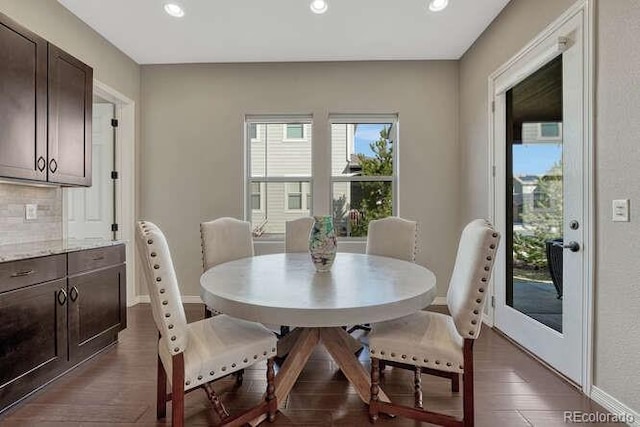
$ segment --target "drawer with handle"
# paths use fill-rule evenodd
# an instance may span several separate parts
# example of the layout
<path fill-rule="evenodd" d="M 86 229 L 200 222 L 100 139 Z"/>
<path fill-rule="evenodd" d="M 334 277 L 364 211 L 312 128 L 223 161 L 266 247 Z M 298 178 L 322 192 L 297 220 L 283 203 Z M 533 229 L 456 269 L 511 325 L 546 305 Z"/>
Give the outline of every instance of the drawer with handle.
<path fill-rule="evenodd" d="M 0 293 L 17 289 L 35 284 L 41 283 L 61 278 L 66 275 L 66 254 L 49 256 L 2 263 L 0 265 Z"/>
<path fill-rule="evenodd" d="M 85 271 L 93 270 L 120 264 L 125 262 L 125 244 L 117 244 L 119 245 L 98 248 L 68 253 L 68 274 L 71 275 Z"/>

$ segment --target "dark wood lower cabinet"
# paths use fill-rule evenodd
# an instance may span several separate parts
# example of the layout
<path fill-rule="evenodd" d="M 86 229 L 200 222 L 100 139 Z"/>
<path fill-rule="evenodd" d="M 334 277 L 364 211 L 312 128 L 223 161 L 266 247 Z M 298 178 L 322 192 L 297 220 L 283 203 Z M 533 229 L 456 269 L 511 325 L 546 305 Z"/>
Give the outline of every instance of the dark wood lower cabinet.
<path fill-rule="evenodd" d="M 0 410 L 9 405 L 19 396 L 24 396 L 41 384 L 52 379 L 63 371 L 68 362 L 67 343 L 67 279 L 62 279 L 17 289 L 0 295 L 0 312 L 2 319 L 0 323 Z"/>
<path fill-rule="evenodd" d="M 98 351 L 116 339 L 118 332 L 126 327 L 126 271 L 124 265 L 121 265 L 75 276 L 69 277 L 68 285 L 69 303 L 68 307 L 69 331 L 69 356 L 71 360 L 82 360 Z"/>
<path fill-rule="evenodd" d="M 77 261 L 85 256 L 79 252 L 0 264 L 0 283 L 0 413 L 30 393 L 116 341 L 119 332 L 126 327 L 126 266 L 119 260 L 124 260 L 124 244 L 101 249 L 105 255 L 79 273 L 67 277 L 67 257 L 81 271 L 83 264 Z M 33 283 L 43 277 L 58 278 L 41 283 Z M 64 268 L 60 267 L 60 257 L 65 257 Z"/>

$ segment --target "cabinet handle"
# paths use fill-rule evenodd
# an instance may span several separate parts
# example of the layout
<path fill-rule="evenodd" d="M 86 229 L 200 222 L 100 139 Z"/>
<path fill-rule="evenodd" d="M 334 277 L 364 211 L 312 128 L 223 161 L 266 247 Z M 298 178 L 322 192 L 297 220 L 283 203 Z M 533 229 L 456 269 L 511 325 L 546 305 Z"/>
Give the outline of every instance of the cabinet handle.
<path fill-rule="evenodd" d="M 37 167 L 40 172 L 44 172 L 44 171 L 46 167 L 46 160 L 43 158 L 45 157 L 40 156 L 38 159 L 37 163 Z"/>
<path fill-rule="evenodd" d="M 14 273 L 9 277 L 14 278 L 15 278 L 28 276 L 34 273 L 34 270 L 29 270 L 27 271 L 22 271 Z"/>
<path fill-rule="evenodd" d="M 58 166 L 56 161 L 55 159 L 51 159 L 49 163 L 49 168 L 51 173 L 55 173 L 57 169 Z"/>
<path fill-rule="evenodd" d="M 99 255 L 94 257 L 91 259 L 94 261 L 99 261 L 104 259 L 106 257 L 103 255 Z"/>
<path fill-rule="evenodd" d="M 69 298 L 70 298 L 72 302 L 74 302 L 78 299 L 79 295 L 79 292 L 76 286 L 73 286 L 70 291 L 69 294 Z"/>
<path fill-rule="evenodd" d="M 66 292 L 62 287 L 58 293 L 57 298 L 57 299 L 60 305 L 64 305 L 65 304 L 67 299 L 67 294 Z"/>

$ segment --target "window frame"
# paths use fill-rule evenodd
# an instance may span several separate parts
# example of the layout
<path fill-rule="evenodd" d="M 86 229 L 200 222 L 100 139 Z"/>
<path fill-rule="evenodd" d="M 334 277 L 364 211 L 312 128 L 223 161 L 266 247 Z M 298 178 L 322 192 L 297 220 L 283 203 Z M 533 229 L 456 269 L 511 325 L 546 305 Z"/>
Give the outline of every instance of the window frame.
<path fill-rule="evenodd" d="M 330 114 L 328 122 L 329 131 L 328 132 L 329 138 L 330 160 L 333 154 L 332 125 L 337 124 L 379 124 L 390 123 L 393 134 L 393 151 L 392 155 L 393 167 L 393 176 L 361 176 L 357 175 L 349 176 L 334 176 L 331 170 L 331 164 L 329 164 L 330 185 L 329 190 L 329 206 L 333 206 L 333 198 L 334 184 L 342 182 L 391 182 L 392 192 L 392 216 L 398 216 L 399 214 L 399 166 L 399 150 L 400 126 L 398 114 Z M 351 241 L 366 241 L 367 237 L 340 236 L 338 240 Z M 352 142 L 355 144 L 355 134 Z M 349 148 L 347 143 L 347 152 L 349 153 Z"/>
<path fill-rule="evenodd" d="M 252 194 L 251 189 L 251 183 L 260 183 L 261 193 L 266 195 L 268 190 L 268 184 L 277 183 L 283 183 L 286 191 L 286 183 L 297 182 L 309 183 L 310 193 L 313 194 L 313 177 L 315 169 L 313 158 L 313 142 L 307 138 L 303 141 L 311 142 L 311 175 L 307 176 L 303 175 L 291 175 L 271 177 L 266 175 L 267 168 L 265 163 L 265 176 L 260 176 L 252 177 L 251 174 L 252 143 L 254 139 L 250 137 L 249 128 L 253 123 L 257 126 L 273 124 L 271 125 L 283 124 L 285 133 L 287 123 L 303 124 L 303 130 L 305 125 L 310 125 L 309 131 L 313 133 L 313 116 L 309 114 L 301 115 L 289 114 L 291 115 L 245 115 L 243 124 L 244 146 L 243 172 L 244 178 L 244 205 L 243 210 L 245 220 L 251 222 L 253 212 L 260 212 L 267 218 L 269 213 L 267 206 L 266 198 L 261 198 L 261 211 L 252 210 L 251 198 Z M 258 237 L 257 240 L 274 240 L 273 236 L 269 235 L 264 237 Z M 274 239 L 277 240 L 283 240 L 284 236 L 278 234 Z M 264 140 L 260 139 L 259 141 L 268 144 L 268 135 Z M 285 200 L 285 212 L 287 212 L 288 202 L 289 201 Z M 299 210 L 288 211 L 291 212 L 304 212 Z M 312 205 L 308 210 L 312 213 Z"/>
<path fill-rule="evenodd" d="M 251 142 L 263 142 L 263 140 L 261 137 L 261 127 L 264 125 L 257 123 L 251 123 L 256 125 L 256 138 L 250 137 Z M 248 134 L 249 135 L 250 135 L 249 131 Z"/>
<path fill-rule="evenodd" d="M 310 214 L 312 211 L 312 191 L 310 183 L 303 181 L 290 181 L 284 184 L 285 212 L 296 213 L 300 213 L 308 211 Z M 289 195 L 297 195 L 300 195 L 300 209 L 290 208 L 289 205 Z M 289 191 L 289 184 L 300 184 L 300 191 L 293 192 Z M 308 184 L 308 191 L 305 191 L 304 184 Z M 311 196 L 311 203 L 309 203 L 309 196 Z"/>

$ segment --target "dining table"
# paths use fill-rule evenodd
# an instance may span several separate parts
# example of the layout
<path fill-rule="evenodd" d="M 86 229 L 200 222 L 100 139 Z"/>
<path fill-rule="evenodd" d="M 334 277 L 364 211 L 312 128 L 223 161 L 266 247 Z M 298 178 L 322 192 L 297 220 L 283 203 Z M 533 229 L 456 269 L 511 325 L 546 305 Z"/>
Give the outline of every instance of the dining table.
<path fill-rule="evenodd" d="M 233 317 L 273 325 L 284 325 L 295 328 L 278 342 L 278 354 L 287 355 L 275 378 L 275 393 L 279 405 L 283 404 L 315 348 L 322 344 L 363 401 L 368 404 L 370 399 L 370 376 L 354 353 L 354 340 L 343 328 L 347 325 L 374 323 L 404 317 L 429 306 L 436 297 L 436 277 L 427 267 L 395 258 L 353 253 L 338 253 L 330 272 L 317 272 L 308 253 L 279 253 L 244 258 L 220 264 L 206 271 L 201 277 L 201 296 L 205 304 L 210 308 Z M 384 392 L 380 389 L 379 400 L 390 401 Z M 258 425 L 263 420 L 257 419 L 251 424 Z"/>

